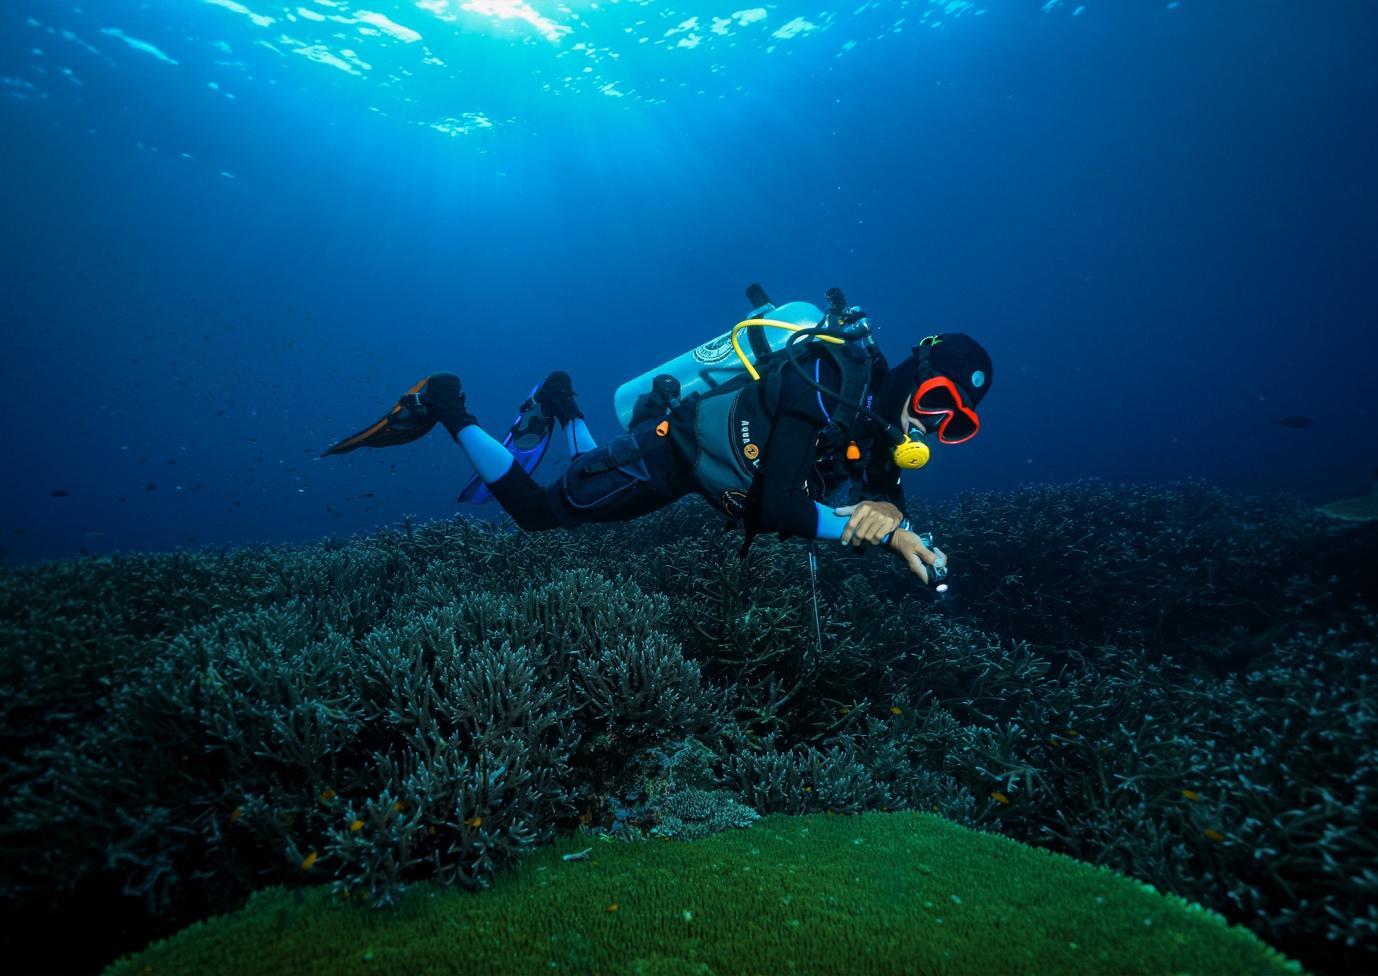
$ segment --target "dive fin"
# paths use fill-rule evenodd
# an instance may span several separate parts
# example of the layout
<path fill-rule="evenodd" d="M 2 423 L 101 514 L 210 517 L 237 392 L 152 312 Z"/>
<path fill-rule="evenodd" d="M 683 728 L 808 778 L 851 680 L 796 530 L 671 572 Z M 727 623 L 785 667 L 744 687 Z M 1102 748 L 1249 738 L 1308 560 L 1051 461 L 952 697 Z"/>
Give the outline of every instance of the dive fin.
<path fill-rule="evenodd" d="M 502 442 L 518 463 L 527 474 L 532 474 L 540 463 L 549 445 L 556 422 L 542 415 L 535 396 L 543 384 L 538 384 L 519 409 L 519 414 Z M 466 484 L 458 496 L 457 501 L 462 504 L 483 504 L 492 499 L 493 494 L 476 474 Z"/>
<path fill-rule="evenodd" d="M 361 447 L 378 448 L 395 446 L 411 442 L 423 436 L 431 430 L 437 421 L 427 414 L 419 399 L 430 377 L 426 377 L 409 389 L 389 412 L 373 424 L 333 445 L 323 452 L 320 457 L 346 453 Z"/>

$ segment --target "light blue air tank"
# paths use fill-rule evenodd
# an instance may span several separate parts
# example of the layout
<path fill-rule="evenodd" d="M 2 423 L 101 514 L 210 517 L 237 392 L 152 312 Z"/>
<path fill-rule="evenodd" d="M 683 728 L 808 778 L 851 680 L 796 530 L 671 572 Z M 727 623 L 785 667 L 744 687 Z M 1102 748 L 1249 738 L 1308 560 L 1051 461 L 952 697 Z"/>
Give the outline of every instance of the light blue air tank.
<path fill-rule="evenodd" d="M 644 373 L 620 386 L 614 394 L 614 408 L 624 429 L 628 429 L 637 398 L 651 390 L 653 378 L 661 374 L 674 375 L 681 384 L 680 398 L 684 398 L 696 393 L 706 393 L 745 373 L 745 368 L 732 348 L 731 330 L 683 354 Z M 797 301 L 778 306 L 765 305 L 753 310 L 746 318 L 767 318 L 807 327 L 817 326 L 823 316 L 822 311 L 812 303 Z M 742 331 L 738 339 L 745 353 L 754 360 L 748 334 L 753 331 L 761 333 L 772 351 L 782 348 L 793 333 L 783 329 L 752 327 Z"/>

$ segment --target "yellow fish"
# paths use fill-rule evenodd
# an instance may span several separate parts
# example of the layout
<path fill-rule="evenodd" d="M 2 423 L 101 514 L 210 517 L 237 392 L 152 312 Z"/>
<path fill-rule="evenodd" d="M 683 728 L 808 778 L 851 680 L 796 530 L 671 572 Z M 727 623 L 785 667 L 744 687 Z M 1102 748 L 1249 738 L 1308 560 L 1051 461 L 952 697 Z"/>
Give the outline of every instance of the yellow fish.
<path fill-rule="evenodd" d="M 1002 805 L 1006 805 L 1010 802 L 1008 797 L 1000 791 L 993 791 L 989 794 L 992 798 Z"/>
<path fill-rule="evenodd" d="M 482 826 L 483 820 L 481 816 L 476 815 L 476 816 L 469 818 L 464 821 L 464 824 L 472 828 L 478 828 Z"/>
<path fill-rule="evenodd" d="M 336 792 L 331 788 L 327 788 L 320 794 L 320 799 L 324 802 L 328 802 L 336 796 Z"/>
<path fill-rule="evenodd" d="M 1211 840 L 1217 842 L 1223 841 L 1225 839 L 1224 835 L 1212 828 L 1206 828 L 1203 832 L 1206 837 Z"/>
<path fill-rule="evenodd" d="M 229 814 L 229 822 L 233 823 L 238 821 L 241 817 L 243 812 L 242 807 L 237 807 Z"/>
<path fill-rule="evenodd" d="M 349 828 L 351 832 L 358 832 L 364 826 L 364 822 L 360 819 L 356 819 L 350 823 Z"/>
<path fill-rule="evenodd" d="M 902 709 L 897 706 L 891 706 L 890 711 L 892 714 L 897 716 L 902 714 Z"/>
<path fill-rule="evenodd" d="M 1200 798 L 1199 794 L 1195 791 L 1188 789 L 1183 789 L 1181 793 L 1183 797 L 1192 802 L 1197 802 Z"/>
<path fill-rule="evenodd" d="M 314 851 L 307 855 L 301 863 L 301 868 L 305 870 L 311 869 L 318 859 L 318 853 Z"/>
<path fill-rule="evenodd" d="M 393 805 L 393 809 L 396 811 L 403 811 L 406 809 L 406 805 L 404 801 L 398 800 Z"/>

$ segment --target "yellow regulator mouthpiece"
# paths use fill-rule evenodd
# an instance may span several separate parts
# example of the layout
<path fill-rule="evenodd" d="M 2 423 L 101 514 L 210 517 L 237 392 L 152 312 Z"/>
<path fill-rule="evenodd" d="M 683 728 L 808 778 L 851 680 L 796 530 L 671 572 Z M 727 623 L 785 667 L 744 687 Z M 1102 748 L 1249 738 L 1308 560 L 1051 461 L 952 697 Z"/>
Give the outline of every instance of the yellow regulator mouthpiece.
<path fill-rule="evenodd" d="M 893 458 L 895 465 L 903 470 L 916 470 L 922 468 L 929 462 L 931 454 L 930 449 L 927 444 L 921 441 L 906 438 L 904 442 L 894 447 Z"/>

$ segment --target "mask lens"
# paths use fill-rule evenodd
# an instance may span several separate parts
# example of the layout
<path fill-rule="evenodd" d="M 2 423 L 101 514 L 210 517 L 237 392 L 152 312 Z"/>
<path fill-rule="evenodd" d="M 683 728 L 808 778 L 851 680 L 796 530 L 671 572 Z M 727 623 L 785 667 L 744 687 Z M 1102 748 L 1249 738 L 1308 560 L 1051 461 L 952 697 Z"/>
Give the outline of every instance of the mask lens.
<path fill-rule="evenodd" d="M 975 414 L 964 408 L 946 416 L 939 426 L 939 439 L 941 443 L 952 444 L 961 443 L 973 437 L 979 430 L 979 420 Z"/>
<path fill-rule="evenodd" d="M 973 437 L 979 430 L 979 418 L 964 402 L 961 395 L 952 382 L 945 377 L 935 377 L 924 382 L 915 393 L 911 405 L 914 413 L 940 417 L 937 423 L 940 442 L 950 444 L 960 443 Z M 931 429 L 933 424 L 924 424 Z"/>

